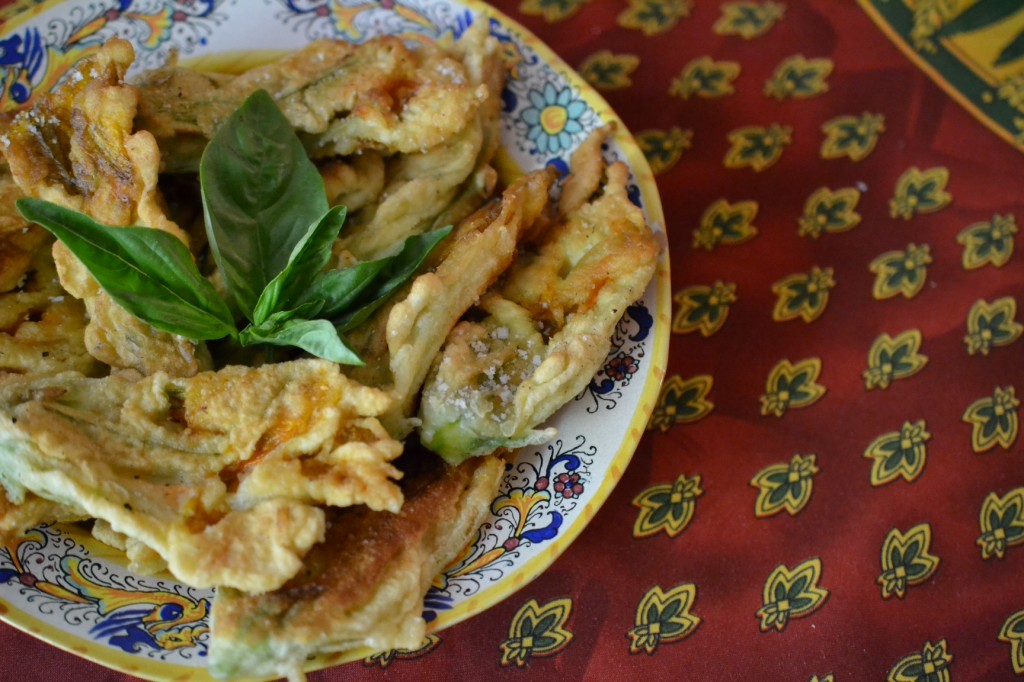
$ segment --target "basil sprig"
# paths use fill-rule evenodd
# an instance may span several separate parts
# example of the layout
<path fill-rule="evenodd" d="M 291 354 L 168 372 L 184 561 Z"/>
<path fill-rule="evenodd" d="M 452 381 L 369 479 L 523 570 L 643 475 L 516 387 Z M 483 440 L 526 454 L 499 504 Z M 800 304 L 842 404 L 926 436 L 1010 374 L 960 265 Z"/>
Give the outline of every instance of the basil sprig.
<path fill-rule="evenodd" d="M 418 269 L 435 246 L 452 230 L 448 227 L 408 238 L 391 256 L 341 269 L 324 271 L 347 214 L 344 207 L 329 207 L 322 179 L 288 122 L 269 95 L 263 90 L 255 92 L 222 126 L 206 148 L 199 168 L 205 225 L 211 252 L 232 301 L 247 323 L 240 329 L 228 304 L 199 271 L 187 247 L 170 233 L 146 227 L 108 227 L 77 211 L 38 199 L 20 199 L 16 205 L 22 216 L 52 232 L 79 259 L 105 291 L 127 311 L 157 329 L 200 341 L 230 337 L 243 346 L 262 344 L 297 347 L 319 357 L 343 364 L 363 364 L 338 334 L 359 325 Z"/>

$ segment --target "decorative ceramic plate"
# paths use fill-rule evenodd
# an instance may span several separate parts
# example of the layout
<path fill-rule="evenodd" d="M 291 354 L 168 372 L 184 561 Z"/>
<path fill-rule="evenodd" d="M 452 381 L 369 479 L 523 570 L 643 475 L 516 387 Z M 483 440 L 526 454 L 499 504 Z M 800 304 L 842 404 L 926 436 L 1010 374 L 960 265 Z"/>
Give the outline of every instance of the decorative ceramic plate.
<path fill-rule="evenodd" d="M 900 49 L 950 95 L 993 131 L 1019 149 L 1024 150 L 1024 4 L 1017 0 L 953 0 L 945 2 L 922 2 L 918 0 L 858 0 L 868 14 Z"/>
<path fill-rule="evenodd" d="M 663 234 L 663 218 L 655 184 L 643 155 L 606 103 L 577 75 L 529 32 L 482 3 L 418 0 L 371 2 L 344 0 L 73 0 L 33 3 L 0 29 L 0 109 L 13 110 L 56 83 L 67 67 L 115 35 L 134 43 L 138 58 L 131 74 L 163 64 L 174 49 L 186 60 L 251 50 L 295 49 L 316 38 L 333 37 L 359 42 L 381 34 L 425 34 L 444 41 L 456 39 L 480 12 L 490 16 L 490 29 L 513 67 L 504 93 L 502 123 L 503 159 L 526 171 L 550 164 L 564 171 L 575 148 L 596 127 L 616 120 L 619 131 L 604 148 L 607 158 L 625 160 L 632 170 L 631 198 L 645 210 L 650 225 Z M 630 307 L 617 328 L 606 363 L 587 388 L 553 418 L 560 436 L 547 445 L 518 452 L 474 544 L 435 581 L 425 600 L 425 617 L 434 632 L 485 610 L 541 574 L 583 529 L 621 476 L 647 424 L 666 367 L 671 300 L 667 254 L 663 252 L 656 278 L 642 300 Z M 209 633 L 206 607 L 215 597 L 213 591 L 192 589 L 168 577 L 143 577 L 127 571 L 123 558 L 74 527 L 45 527 L 34 530 L 16 545 L 0 549 L 0 615 L 8 622 L 65 649 L 108 666 L 151 679 L 210 679 L 204 666 Z M 372 653 L 363 651 L 314 661 L 315 668 Z"/>

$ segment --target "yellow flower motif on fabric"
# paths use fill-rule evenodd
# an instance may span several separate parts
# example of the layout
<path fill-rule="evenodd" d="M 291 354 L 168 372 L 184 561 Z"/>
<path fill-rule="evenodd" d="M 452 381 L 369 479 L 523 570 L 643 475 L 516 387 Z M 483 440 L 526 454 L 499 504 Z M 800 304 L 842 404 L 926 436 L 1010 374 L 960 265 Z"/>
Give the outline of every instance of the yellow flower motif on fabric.
<path fill-rule="evenodd" d="M 953 658 L 946 650 L 946 642 L 943 638 L 934 645 L 929 642 L 925 643 L 921 651 L 906 656 L 893 665 L 887 676 L 887 682 L 949 682 L 951 678 L 949 668 Z"/>
<path fill-rule="evenodd" d="M 659 130 L 646 130 L 637 134 L 635 138 L 641 150 L 651 166 L 652 172 L 656 175 L 663 173 L 673 167 L 678 161 L 683 151 L 692 148 L 693 131 L 673 127 L 667 132 Z"/>
<path fill-rule="evenodd" d="M 373 667 L 388 668 L 395 660 L 409 660 L 423 657 L 438 647 L 442 641 L 436 634 L 427 634 L 420 646 L 414 649 L 392 649 L 387 651 L 375 653 L 363 659 L 364 666 L 369 667 Z"/>
<path fill-rule="evenodd" d="M 862 195 L 857 189 L 850 187 L 833 191 L 826 187 L 821 187 L 813 192 L 806 202 L 803 213 L 799 220 L 798 235 L 809 236 L 816 239 L 826 232 L 836 234 L 850 230 L 861 222 L 861 216 L 855 210 Z"/>
<path fill-rule="evenodd" d="M 830 290 L 835 286 L 832 267 L 821 269 L 815 266 L 810 273 L 805 274 L 799 273 L 790 275 L 772 285 L 772 291 L 777 296 L 772 315 L 776 323 L 800 318 L 807 323 L 814 321 L 823 313 L 828 303 Z"/>
<path fill-rule="evenodd" d="M 642 492 L 632 502 L 633 506 L 638 507 L 640 511 L 633 528 L 633 537 L 638 538 L 646 538 L 663 531 L 670 537 L 675 538 L 688 526 L 693 517 L 696 505 L 696 498 L 703 494 L 700 484 L 701 480 L 699 475 L 689 478 L 681 474 L 674 483 L 654 486 Z"/>
<path fill-rule="evenodd" d="M 771 465 L 760 471 L 749 483 L 759 491 L 755 505 L 755 517 L 764 518 L 778 514 L 784 511 L 793 516 L 799 514 L 808 503 L 813 492 L 813 479 L 820 469 L 815 465 L 816 456 L 812 454 L 805 456 L 795 454 L 789 463 Z"/>
<path fill-rule="evenodd" d="M 871 485 L 876 488 L 889 483 L 901 477 L 909 483 L 917 479 L 923 472 L 927 457 L 926 443 L 931 437 L 926 428 L 925 420 L 919 420 L 913 423 L 906 421 L 898 432 L 887 433 L 874 440 L 864 452 L 864 457 L 873 460 L 870 477 Z"/>
<path fill-rule="evenodd" d="M 732 204 L 723 199 L 719 199 L 711 204 L 702 215 L 699 227 L 694 231 L 693 247 L 712 251 L 720 245 L 737 245 L 748 241 L 758 234 L 757 228 L 752 224 L 758 210 L 758 204 L 753 201 L 742 201 Z"/>
<path fill-rule="evenodd" d="M 912 329 L 899 334 L 894 338 L 884 333 L 877 337 L 868 353 L 868 368 L 862 373 L 866 389 L 878 388 L 885 389 L 895 380 L 907 378 L 916 374 L 927 364 L 928 357 L 920 353 L 922 342 L 922 334 L 920 330 Z"/>
<path fill-rule="evenodd" d="M 1019 431 L 1019 422 L 1018 409 L 1021 403 L 1015 396 L 1015 387 L 1009 386 L 1005 388 L 996 387 L 991 397 L 982 398 L 972 403 L 964 412 L 962 420 L 972 425 L 972 449 L 977 455 L 999 446 L 1008 451 L 1016 439 Z"/>
<path fill-rule="evenodd" d="M 810 682 L 835 682 L 834 674 L 830 673 L 821 678 L 817 675 L 813 675 L 809 681 Z"/>
<path fill-rule="evenodd" d="M 820 95 L 828 91 L 827 78 L 834 68 L 833 61 L 825 58 L 807 59 L 800 53 L 784 59 L 776 68 L 771 78 L 766 81 L 764 91 L 767 96 L 780 100 L 784 100 L 792 98 L 805 99 Z"/>
<path fill-rule="evenodd" d="M 995 492 L 990 493 L 984 501 L 979 516 L 979 522 L 981 534 L 976 541 L 982 552 L 982 558 L 986 560 L 994 556 L 1000 559 L 1004 558 L 1007 549 L 1024 543 L 1024 488 L 1016 488 L 1003 497 L 998 496 Z"/>
<path fill-rule="evenodd" d="M 642 31 L 646 37 L 665 33 L 675 26 L 680 20 L 689 16 L 693 6 L 692 0 L 628 0 L 629 7 L 618 16 L 617 23 L 623 28 Z"/>
<path fill-rule="evenodd" d="M 972 224 L 961 231 L 957 237 L 957 242 L 963 246 L 962 265 L 965 270 L 975 269 L 990 264 L 998 268 L 1008 263 L 1013 254 L 1014 246 L 1014 235 L 1019 231 L 1013 215 L 994 215 L 991 221 Z"/>
<path fill-rule="evenodd" d="M 949 180 L 949 170 L 944 167 L 935 167 L 923 171 L 915 167 L 911 167 L 901 175 L 897 182 L 894 194 L 889 203 L 891 217 L 909 220 L 917 214 L 936 212 L 948 206 L 952 201 L 952 196 L 945 190 Z"/>
<path fill-rule="evenodd" d="M 763 591 L 763 606 L 756 612 L 760 619 L 760 628 L 763 633 L 774 629 L 781 632 L 792 619 L 806 617 L 822 606 L 828 596 L 828 591 L 818 586 L 822 573 L 822 565 L 819 557 L 806 560 L 792 569 L 781 564 L 772 571 L 765 583 Z"/>
<path fill-rule="evenodd" d="M 883 599 L 887 599 L 893 596 L 903 599 L 908 587 L 919 585 L 927 581 L 936 572 L 940 559 L 929 552 L 932 539 L 932 531 L 929 523 L 922 523 L 911 528 L 905 533 L 895 528 L 890 531 L 883 543 L 881 551 L 881 573 L 876 580 L 881 587 Z"/>
<path fill-rule="evenodd" d="M 778 161 L 784 149 L 792 140 L 792 127 L 772 124 L 766 128 L 757 126 L 747 126 L 732 131 L 728 136 L 731 147 L 727 152 L 723 163 L 728 168 L 741 168 L 748 167 L 757 172 L 767 169 Z"/>
<path fill-rule="evenodd" d="M 709 375 L 698 375 L 685 380 L 679 375 L 672 375 L 663 384 L 647 429 L 657 429 L 666 433 L 674 424 L 695 422 L 708 415 L 713 409 L 714 405 L 706 398 L 713 385 L 713 378 Z"/>
<path fill-rule="evenodd" d="M 579 74 L 590 84 L 598 90 L 614 90 L 626 88 L 632 86 L 632 81 L 630 77 L 639 65 L 641 59 L 633 54 L 615 54 L 608 50 L 601 50 L 586 58 L 578 69 Z"/>
<path fill-rule="evenodd" d="M 678 642 L 694 632 L 701 622 L 700 618 L 690 612 L 696 598 L 696 587 L 693 583 L 677 585 L 666 593 L 659 586 L 655 586 L 648 591 L 638 605 L 635 617 L 635 626 L 626 632 L 630 642 L 630 654 L 645 652 L 650 655 L 655 653 L 659 645 Z"/>
<path fill-rule="evenodd" d="M 820 156 L 824 159 L 837 159 L 845 157 L 855 162 L 863 160 L 875 149 L 881 133 L 885 131 L 884 115 L 865 112 L 860 116 L 845 115 L 831 119 L 822 125 L 824 139 L 820 149 Z"/>
<path fill-rule="evenodd" d="M 508 638 L 500 646 L 502 653 L 501 665 L 505 667 L 516 666 L 521 667 L 526 665 L 531 657 L 553 656 L 566 648 L 574 636 L 565 627 L 572 609 L 572 600 L 568 598 L 557 598 L 541 606 L 535 599 L 531 599 L 521 607 L 514 617 L 510 626 Z"/>
<path fill-rule="evenodd" d="M 1011 650 L 1010 654 L 1011 664 L 1015 674 L 1020 675 L 1024 674 L 1024 610 L 1020 610 L 1011 615 L 1003 624 L 998 635 L 998 640 L 1010 644 Z"/>
<path fill-rule="evenodd" d="M 714 282 L 711 286 L 697 285 L 685 288 L 675 294 L 674 300 L 680 307 L 672 322 L 672 332 L 679 334 L 684 334 L 699 331 L 703 337 L 709 337 L 722 328 L 728 316 L 731 306 L 736 300 L 736 285 L 732 283 L 724 283 L 720 280 Z"/>
<path fill-rule="evenodd" d="M 979 353 L 986 355 L 995 347 L 1008 345 L 1016 341 L 1024 330 L 1024 326 L 1015 320 L 1017 309 L 1016 300 L 1012 297 L 1003 297 L 990 303 L 983 300 L 976 301 L 969 311 L 967 323 L 967 333 L 964 340 L 968 353 L 972 355 Z"/>
<path fill-rule="evenodd" d="M 745 1 L 743 2 L 727 2 L 721 5 L 721 16 L 713 26 L 713 31 L 720 35 L 737 35 L 745 39 L 752 39 L 767 33 L 784 15 L 786 4 L 768 1 L 762 3 Z"/>
<path fill-rule="evenodd" d="M 584 5 L 591 0 L 523 0 L 519 7 L 519 11 L 526 15 L 540 16 L 549 23 L 554 23 L 567 19 L 577 12 Z"/>
<path fill-rule="evenodd" d="M 781 417 L 788 409 L 808 406 L 818 401 L 827 390 L 817 382 L 822 368 L 821 358 L 813 357 L 801 361 L 794 365 L 785 359 L 776 364 L 771 371 L 766 384 L 765 394 L 761 396 L 761 414 Z"/>
<path fill-rule="evenodd" d="M 715 61 L 709 56 L 701 56 L 686 64 L 670 85 L 669 94 L 684 99 L 688 99 L 692 96 L 708 99 L 713 98 L 718 98 L 735 93 L 733 83 L 740 73 L 741 69 L 739 62 L 727 61 Z"/>
<path fill-rule="evenodd" d="M 873 297 L 878 300 L 892 298 L 901 294 L 906 298 L 912 298 L 922 290 L 927 278 L 927 267 L 932 261 L 930 246 L 909 244 L 905 251 L 892 251 L 881 254 L 869 264 L 870 271 L 876 275 L 872 291 Z"/>

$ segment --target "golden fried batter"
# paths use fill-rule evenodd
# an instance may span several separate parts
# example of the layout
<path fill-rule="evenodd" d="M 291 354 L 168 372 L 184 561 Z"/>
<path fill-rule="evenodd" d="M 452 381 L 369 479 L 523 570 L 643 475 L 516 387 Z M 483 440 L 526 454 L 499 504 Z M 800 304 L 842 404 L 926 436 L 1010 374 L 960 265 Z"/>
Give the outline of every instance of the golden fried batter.
<path fill-rule="evenodd" d="M 81 301 L 67 295 L 59 283 L 47 240 L 35 254 L 21 280 L 21 286 L 16 290 L 0 294 L 0 376 L 6 373 L 27 374 L 38 376 L 72 370 L 93 376 L 102 373 L 102 365 L 87 353 L 84 342 L 85 308 Z"/>
<path fill-rule="evenodd" d="M 12 503 L 22 504 L 29 493 L 82 511 L 159 553 L 177 578 L 195 586 L 227 585 L 250 591 L 273 590 L 301 568 L 301 557 L 322 538 L 325 523 L 321 505 L 343 506 L 363 504 L 372 509 L 398 511 L 403 498 L 393 480 L 402 474 L 389 463 L 402 452 L 402 444 L 391 439 L 374 417 L 389 407 L 390 399 L 381 391 L 360 386 L 341 375 L 336 364 L 320 360 L 303 360 L 254 368 L 231 367 L 182 379 L 160 374 L 144 378 L 133 372 L 121 372 L 102 379 L 88 379 L 72 372 L 44 378 L 11 377 L 0 383 L 0 482 Z"/>
<path fill-rule="evenodd" d="M 606 169 L 602 195 L 573 209 L 520 254 L 499 285 L 481 300 L 482 321 L 462 321 L 452 332 L 441 355 L 435 361 L 422 395 L 420 436 L 425 445 L 455 463 L 466 457 L 543 442 L 553 437 L 553 430 L 535 428 L 584 388 L 607 355 L 611 334 L 626 307 L 641 296 L 654 273 L 659 248 L 638 207 L 631 203 L 625 191 L 629 173 L 623 163 L 616 163 Z M 584 145 L 582 155 L 574 160 L 584 177 L 595 177 L 591 163 L 603 164 L 593 145 Z M 590 183 L 586 179 L 572 186 L 574 194 Z M 568 199 L 567 206 L 574 207 L 579 200 Z"/>
<path fill-rule="evenodd" d="M 0 293 L 7 292 L 21 285 L 29 270 L 35 254 L 45 245 L 50 242 L 50 237 L 41 227 L 27 223 L 15 210 L 15 202 L 24 196 L 8 172 L 1 172 L 0 177 Z"/>
<path fill-rule="evenodd" d="M 84 512 L 77 512 L 68 507 L 30 493 L 18 504 L 11 501 L 0 485 L 0 547 L 10 545 L 28 530 L 44 523 L 79 521 L 88 518 Z"/>
<path fill-rule="evenodd" d="M 366 384 L 385 387 L 395 399 L 394 407 L 381 419 L 396 437 L 408 435 L 412 427 L 409 418 L 414 414 L 416 398 L 434 356 L 457 321 L 513 261 L 520 233 L 542 218 L 548 203 L 548 194 L 555 177 L 553 171 L 546 169 L 528 174 L 506 189 L 501 199 L 482 208 L 460 224 L 432 255 L 428 264 L 433 270 L 418 277 L 395 297 L 396 303 L 381 310 L 348 339 L 367 361 L 366 366 L 348 369 L 351 376 Z"/>
<path fill-rule="evenodd" d="M 378 199 L 360 212 L 350 213 L 350 221 L 339 243 L 339 249 L 344 249 L 360 260 L 371 260 L 387 253 L 409 236 L 420 234 L 428 229 L 458 222 L 481 205 L 487 196 L 477 188 L 493 189 L 480 176 L 485 177 L 499 140 L 500 99 L 497 95 L 504 86 L 504 69 L 495 40 L 488 35 L 486 22 L 477 22 L 467 31 L 456 45 L 457 54 L 466 71 L 466 82 L 470 85 L 485 88 L 490 94 L 463 128 L 432 148 L 395 156 L 387 164 L 387 180 Z"/>
<path fill-rule="evenodd" d="M 429 469 L 411 476 L 404 486 L 405 502 L 399 514 L 358 509 L 331 511 L 326 539 L 306 556 L 303 570 L 279 590 L 263 595 L 245 595 L 230 589 L 219 590 L 213 607 L 212 622 L 215 634 L 210 647 L 210 670 L 216 677 L 286 675 L 301 668 L 308 656 L 366 646 L 376 650 L 418 647 L 426 632 L 422 616 L 423 598 L 433 578 L 474 536 L 495 497 L 504 466 L 498 458 L 480 458 L 454 469 L 428 458 Z"/>
<path fill-rule="evenodd" d="M 301 131 L 312 156 L 345 155 L 369 148 L 394 153 L 419 152 L 443 143 L 469 123 L 488 94 L 486 87 L 469 81 L 464 65 L 436 44 L 427 42 L 410 49 L 400 38 L 387 36 L 356 46 L 339 41 L 319 40 L 268 65 L 252 69 L 234 78 L 196 74 L 178 65 L 151 72 L 140 84 L 142 92 L 139 126 L 155 132 L 172 168 L 178 170 L 198 167 L 195 143 L 178 149 L 178 138 L 211 137 L 219 125 L 256 89 L 268 90 L 297 131 Z M 187 159 L 181 151 L 194 155 Z"/>
<path fill-rule="evenodd" d="M 129 42 L 115 38 L 103 46 L 95 55 L 76 64 L 60 87 L 40 98 L 35 106 L 15 117 L 4 139 L 4 152 L 17 185 L 28 196 L 45 199 L 85 213 L 101 223 L 113 226 L 142 225 L 170 232 L 187 244 L 187 235 L 165 216 L 157 184 L 159 155 L 153 136 L 145 131 L 131 133 L 138 99 L 136 89 L 123 84 L 123 76 L 135 56 Z M 206 361 L 194 342 L 174 335 L 158 332 L 121 309 L 98 286 L 81 263 L 59 242 L 54 248 L 54 257 L 63 288 L 84 302 L 90 319 L 84 338 L 90 354 L 112 367 L 135 368 L 147 375 L 160 370 L 186 376 L 196 373 Z"/>

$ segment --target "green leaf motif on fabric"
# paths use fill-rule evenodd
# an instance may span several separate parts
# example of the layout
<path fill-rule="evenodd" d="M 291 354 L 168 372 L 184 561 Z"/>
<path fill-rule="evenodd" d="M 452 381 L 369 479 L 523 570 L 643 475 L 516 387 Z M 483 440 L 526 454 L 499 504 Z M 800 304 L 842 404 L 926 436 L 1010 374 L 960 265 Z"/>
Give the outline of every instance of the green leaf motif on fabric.
<path fill-rule="evenodd" d="M 763 2 L 741 1 L 723 3 L 721 7 L 721 14 L 713 26 L 713 31 L 719 35 L 736 35 L 748 40 L 764 35 L 785 15 L 785 3 L 768 1 Z"/>
<path fill-rule="evenodd" d="M 684 380 L 679 374 L 671 376 L 664 382 L 647 428 L 666 432 L 675 425 L 695 422 L 707 416 L 715 407 L 707 398 L 713 385 L 713 378 L 709 375 L 698 375 Z"/>
<path fill-rule="evenodd" d="M 652 36 L 662 34 L 673 28 L 680 20 L 689 16 L 693 6 L 693 0 L 627 0 L 629 6 L 617 18 L 617 24 L 623 28 L 640 31 L 646 36 Z"/>
<path fill-rule="evenodd" d="M 1019 231 L 1013 215 L 1001 216 L 997 214 L 988 222 L 975 223 L 963 229 L 957 236 L 957 242 L 963 246 L 962 265 L 966 271 L 989 265 L 999 268 L 1007 264 L 1013 255 L 1015 243 L 1014 235 Z"/>
<path fill-rule="evenodd" d="M 932 539 L 932 532 L 930 524 L 922 523 L 911 528 L 905 533 L 895 528 L 890 531 L 883 543 L 881 551 L 881 573 L 876 580 L 881 587 L 882 597 L 888 599 L 894 596 L 903 600 L 908 587 L 922 584 L 932 577 L 937 570 L 940 560 L 929 552 Z"/>
<path fill-rule="evenodd" d="M 660 586 L 655 586 L 648 590 L 637 607 L 634 627 L 627 631 L 630 642 L 630 654 L 646 653 L 652 656 L 660 645 L 678 642 L 693 633 L 701 623 L 701 618 L 690 612 L 696 600 L 697 587 L 687 582 L 664 592 Z"/>
<path fill-rule="evenodd" d="M 834 68 L 833 61 L 825 58 L 808 59 L 798 53 L 783 60 L 776 68 L 772 76 L 765 82 L 764 94 L 777 100 L 796 99 L 807 99 L 826 93 L 829 88 L 827 78 Z"/>
<path fill-rule="evenodd" d="M 990 303 L 983 300 L 976 301 L 969 311 L 967 322 L 967 333 L 964 338 L 968 353 L 972 355 L 979 354 L 988 355 L 993 348 L 1011 344 L 1018 340 L 1024 330 L 1024 325 L 1016 321 L 1017 306 L 1015 298 L 1007 296 L 996 300 Z"/>
<path fill-rule="evenodd" d="M 872 153 L 876 147 L 881 133 L 885 131 L 885 119 L 883 115 L 866 112 L 859 116 L 847 115 L 836 117 L 825 122 L 821 127 L 824 137 L 819 153 L 822 159 L 832 159 L 847 158 L 857 163 Z"/>
<path fill-rule="evenodd" d="M 867 368 L 862 374 L 867 390 L 875 388 L 887 389 L 892 381 L 911 377 L 921 371 L 928 362 L 928 357 L 919 352 L 923 341 L 921 330 L 912 329 L 892 337 L 884 333 L 877 337 L 868 353 Z"/>
<path fill-rule="evenodd" d="M 734 169 L 750 168 L 756 172 L 760 172 L 774 165 L 781 157 L 784 150 L 792 141 L 792 128 L 774 123 L 766 127 L 756 126 L 747 126 L 736 129 L 728 134 L 730 147 L 723 160 L 725 167 Z"/>
<path fill-rule="evenodd" d="M 949 170 L 944 167 L 934 167 L 923 171 L 915 167 L 911 167 L 900 176 L 889 204 L 891 217 L 909 220 L 919 214 L 939 211 L 952 203 L 952 197 L 946 190 L 949 180 Z"/>
<path fill-rule="evenodd" d="M 685 65 L 670 85 L 669 94 L 685 100 L 694 97 L 706 99 L 718 98 L 733 94 L 735 90 L 733 83 L 741 71 L 740 63 L 731 61 L 717 61 L 706 55 L 692 60 Z"/>
<path fill-rule="evenodd" d="M 699 474 L 689 478 L 682 474 L 671 484 L 657 485 L 647 489 L 634 498 L 632 505 L 640 509 L 633 528 L 633 538 L 648 538 L 663 531 L 670 537 L 677 537 L 691 523 L 696 507 L 696 499 L 704 493 L 700 486 L 701 480 Z"/>
<path fill-rule="evenodd" d="M 535 599 L 530 599 L 514 616 L 509 629 L 508 638 L 500 644 L 502 654 L 501 665 L 506 667 L 514 665 L 520 667 L 527 665 L 531 657 L 552 656 L 564 650 L 572 640 L 574 635 L 565 627 L 572 611 L 572 600 L 568 598 L 557 598 L 541 606 Z"/>
<path fill-rule="evenodd" d="M 906 420 L 899 431 L 885 434 L 874 440 L 864 452 L 864 457 L 873 460 L 870 478 L 871 486 L 880 487 L 901 478 L 909 483 L 917 479 L 923 471 L 926 463 L 927 455 L 926 443 L 931 437 L 926 428 L 924 419 L 912 423 Z"/>
<path fill-rule="evenodd" d="M 820 472 L 816 464 L 816 454 L 803 455 L 795 454 L 789 463 L 770 465 L 757 473 L 749 483 L 758 490 L 755 506 L 755 517 L 764 518 L 779 514 L 784 511 L 793 517 L 799 514 L 809 502 L 813 492 L 814 477 Z"/>
<path fill-rule="evenodd" d="M 999 641 L 1010 644 L 1010 657 L 1013 670 L 1016 675 L 1024 675 L 1024 609 L 1014 613 L 1004 621 L 998 636 Z"/>
<path fill-rule="evenodd" d="M 794 365 L 787 360 L 782 360 L 772 369 L 766 382 L 765 392 L 760 398 L 762 415 L 772 415 L 780 418 L 791 408 L 806 407 L 818 401 L 825 394 L 826 389 L 817 383 L 822 369 L 821 358 L 814 357 L 800 361 Z"/>
<path fill-rule="evenodd" d="M 947 642 L 943 639 L 932 645 L 930 641 L 925 643 L 921 651 L 905 656 L 895 663 L 888 673 L 887 682 L 950 682 L 951 678 L 949 669 L 954 657 L 947 652 Z"/>
<path fill-rule="evenodd" d="M 763 604 L 756 613 L 760 620 L 760 631 L 767 632 L 773 630 L 782 631 L 792 619 L 807 617 L 821 607 L 827 599 L 829 592 L 819 586 L 822 575 L 822 564 L 819 557 L 806 560 L 791 569 L 781 564 L 774 569 L 765 582 L 763 590 Z"/>
<path fill-rule="evenodd" d="M 692 147 L 693 131 L 672 127 L 669 131 L 655 130 L 647 130 L 639 132 L 635 137 L 638 145 L 651 166 L 652 172 L 656 175 L 662 174 L 675 166 L 684 151 Z"/>
<path fill-rule="evenodd" d="M 983 502 L 979 516 L 980 535 L 975 542 L 981 548 L 982 558 L 986 560 L 995 557 L 1003 560 L 1007 549 L 1024 543 L 1024 488 L 1017 488 L 1001 497 L 995 492 L 990 493 Z"/>
<path fill-rule="evenodd" d="M 578 70 L 581 76 L 596 89 L 603 90 L 614 90 L 627 88 L 632 85 L 631 75 L 636 70 L 640 63 L 640 58 L 633 54 L 615 54 L 608 50 L 601 50 L 592 54 L 583 61 Z"/>
<path fill-rule="evenodd" d="M 725 323 L 732 304 L 736 302 L 736 285 L 718 280 L 709 286 L 697 285 L 685 288 L 675 294 L 674 301 L 679 305 L 679 309 L 673 319 L 672 328 L 673 333 L 684 334 L 699 331 L 703 337 L 708 337 L 720 330 Z"/>
<path fill-rule="evenodd" d="M 902 294 L 906 298 L 912 298 L 921 292 L 927 279 L 927 266 L 932 263 L 931 248 L 927 245 L 917 245 L 910 243 L 905 250 L 885 252 L 874 259 L 869 265 L 869 270 L 876 275 L 872 290 L 873 297 L 878 300 L 889 299 Z"/>
<path fill-rule="evenodd" d="M 519 7 L 519 11 L 524 15 L 541 16 L 548 24 L 566 20 L 578 11 L 584 5 L 591 0 L 523 0 Z"/>
<path fill-rule="evenodd" d="M 798 222 L 799 226 L 798 235 L 808 236 L 816 239 L 826 233 L 837 234 L 851 230 L 861 222 L 861 216 L 855 211 L 861 196 L 860 190 L 850 187 L 833 191 L 825 186 L 814 191 L 806 202 L 803 213 Z"/>
<path fill-rule="evenodd" d="M 758 204 L 753 201 L 742 201 L 732 204 L 724 199 L 719 199 L 712 203 L 702 214 L 699 227 L 693 232 L 693 247 L 712 251 L 720 245 L 736 245 L 744 243 L 754 238 L 759 233 L 753 223 L 758 211 Z"/>
<path fill-rule="evenodd" d="M 808 323 L 817 319 L 827 307 L 830 292 L 835 286 L 832 268 L 819 269 L 816 265 L 808 274 L 798 273 L 790 275 L 773 284 L 772 291 L 777 297 L 771 317 L 778 323 L 799 318 Z"/>
<path fill-rule="evenodd" d="M 1004 388 L 996 387 L 992 396 L 979 399 L 968 406 L 962 417 L 963 421 L 972 425 L 972 451 L 979 455 L 998 446 L 1006 450 L 1011 448 L 1017 437 L 1019 430 L 1019 419 L 1018 410 L 1021 402 L 1015 397 L 1015 390 L 1012 385 Z"/>

